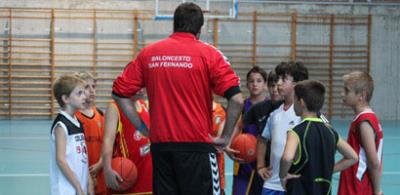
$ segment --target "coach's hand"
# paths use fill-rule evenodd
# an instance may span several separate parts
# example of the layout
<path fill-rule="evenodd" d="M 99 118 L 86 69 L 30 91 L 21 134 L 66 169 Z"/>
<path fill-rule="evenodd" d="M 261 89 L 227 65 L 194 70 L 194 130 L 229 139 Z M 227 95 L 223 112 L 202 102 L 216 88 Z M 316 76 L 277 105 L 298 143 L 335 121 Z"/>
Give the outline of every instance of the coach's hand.
<path fill-rule="evenodd" d="M 119 182 L 123 182 L 123 180 L 121 176 L 110 167 L 111 168 L 106 168 L 104 171 L 106 183 L 108 187 L 115 190 L 119 190 Z"/>
<path fill-rule="evenodd" d="M 245 162 L 243 159 L 236 157 L 236 154 L 239 154 L 240 152 L 231 148 L 229 143 L 229 139 L 225 138 L 215 138 L 210 135 L 209 136 L 212 141 L 215 148 L 220 152 L 225 152 L 231 159 L 240 163 L 244 163 Z"/>
<path fill-rule="evenodd" d="M 240 153 L 239 151 L 232 149 L 229 145 L 224 148 L 223 149 L 224 152 L 233 160 L 239 163 L 245 163 L 244 159 L 237 157 L 236 155 Z"/>

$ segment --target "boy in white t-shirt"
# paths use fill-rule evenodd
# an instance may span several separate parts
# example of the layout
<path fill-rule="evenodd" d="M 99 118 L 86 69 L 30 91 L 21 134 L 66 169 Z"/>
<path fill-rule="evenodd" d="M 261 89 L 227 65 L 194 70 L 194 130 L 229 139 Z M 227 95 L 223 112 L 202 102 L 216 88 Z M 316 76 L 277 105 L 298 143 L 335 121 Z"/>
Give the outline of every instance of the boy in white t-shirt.
<path fill-rule="evenodd" d="M 262 139 L 271 140 L 271 147 L 270 166 L 265 168 L 265 165 L 257 165 L 259 174 L 265 181 L 263 186 L 262 195 L 280 195 L 285 193 L 284 189 L 281 185 L 279 175 L 280 161 L 286 142 L 287 131 L 301 122 L 301 118 L 296 115 L 293 108 L 294 94 L 294 88 L 297 82 L 308 79 L 308 71 L 302 63 L 298 62 L 282 62 L 276 66 L 275 71 L 279 77 L 278 86 L 279 95 L 284 99 L 284 103 L 279 108 L 272 112 L 262 133 Z M 265 153 L 261 154 L 258 154 L 257 158 L 265 159 Z"/>

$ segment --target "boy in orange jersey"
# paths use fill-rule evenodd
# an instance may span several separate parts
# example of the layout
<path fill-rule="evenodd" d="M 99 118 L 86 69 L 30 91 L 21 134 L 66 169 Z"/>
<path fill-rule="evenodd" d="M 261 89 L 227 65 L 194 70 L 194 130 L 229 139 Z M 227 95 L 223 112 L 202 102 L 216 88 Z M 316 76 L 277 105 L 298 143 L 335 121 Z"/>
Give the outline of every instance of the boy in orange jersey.
<path fill-rule="evenodd" d="M 102 167 L 101 151 L 103 140 L 103 125 L 104 121 L 103 112 L 95 106 L 96 86 L 96 80 L 92 74 L 88 72 L 80 72 L 74 74 L 85 82 L 84 89 L 86 97 L 85 108 L 80 110 L 81 111 L 76 112 L 76 116 L 83 125 L 85 137 L 85 141 L 88 149 L 89 167 L 90 174 L 93 180 L 95 187 L 95 193 L 99 195 L 107 194 L 107 189 L 104 178 Z"/>
<path fill-rule="evenodd" d="M 211 136 L 217 138 L 215 137 L 220 137 L 225 124 L 226 114 L 224 109 L 221 104 L 215 101 L 213 101 L 213 116 L 212 114 L 213 120 L 212 119 L 213 125 L 213 132 L 211 132 Z M 225 166 L 224 153 L 220 150 L 217 154 L 218 167 L 219 171 L 220 181 L 221 195 L 225 194 L 224 188 L 225 190 Z"/>
<path fill-rule="evenodd" d="M 106 182 L 108 187 L 111 188 L 111 193 L 124 194 L 139 194 L 141 195 L 152 194 L 152 158 L 150 152 L 150 140 L 139 132 L 145 128 L 150 129 L 150 120 L 147 105 L 143 98 L 138 97 L 138 92 L 135 97 L 131 98 L 132 104 L 134 104 L 137 112 L 141 120 L 145 126 L 140 127 L 143 129 L 137 129 L 133 126 L 117 104 L 113 101 L 109 105 L 105 115 L 105 132 L 103 150 L 102 156 L 104 161 L 104 170 Z M 136 183 L 130 188 L 124 191 L 119 191 L 119 186 L 118 182 L 122 182 L 122 178 L 111 168 L 111 158 L 121 156 L 129 159 L 136 165 L 138 172 Z M 142 88 L 141 96 L 144 92 Z"/>

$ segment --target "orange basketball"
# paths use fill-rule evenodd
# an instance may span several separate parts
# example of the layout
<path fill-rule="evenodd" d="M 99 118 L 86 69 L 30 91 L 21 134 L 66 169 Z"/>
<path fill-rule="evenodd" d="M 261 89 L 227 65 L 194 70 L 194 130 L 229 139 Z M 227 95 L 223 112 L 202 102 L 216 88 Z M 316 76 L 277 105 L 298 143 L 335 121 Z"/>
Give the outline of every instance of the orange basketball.
<path fill-rule="evenodd" d="M 126 158 L 122 157 L 117 157 L 112 159 L 111 165 L 113 170 L 115 171 L 122 177 L 123 181 L 119 183 L 120 188 L 120 192 L 128 189 L 136 182 L 137 176 L 137 169 L 134 163 L 130 160 Z"/>
<path fill-rule="evenodd" d="M 237 157 L 242 159 L 247 163 L 249 163 L 255 161 L 256 157 L 256 139 L 253 135 L 244 133 L 236 136 L 233 140 L 231 144 L 231 148 L 240 152 L 239 154 L 236 154 Z"/>

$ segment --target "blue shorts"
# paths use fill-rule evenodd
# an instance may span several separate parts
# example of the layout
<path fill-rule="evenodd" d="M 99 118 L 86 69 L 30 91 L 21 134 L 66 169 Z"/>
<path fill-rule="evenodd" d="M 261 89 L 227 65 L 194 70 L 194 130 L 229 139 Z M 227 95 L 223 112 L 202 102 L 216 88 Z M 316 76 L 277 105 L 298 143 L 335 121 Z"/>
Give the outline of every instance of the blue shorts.
<path fill-rule="evenodd" d="M 262 191 L 261 195 L 285 195 L 285 192 L 284 191 L 270 190 L 272 189 L 263 188 Z"/>

